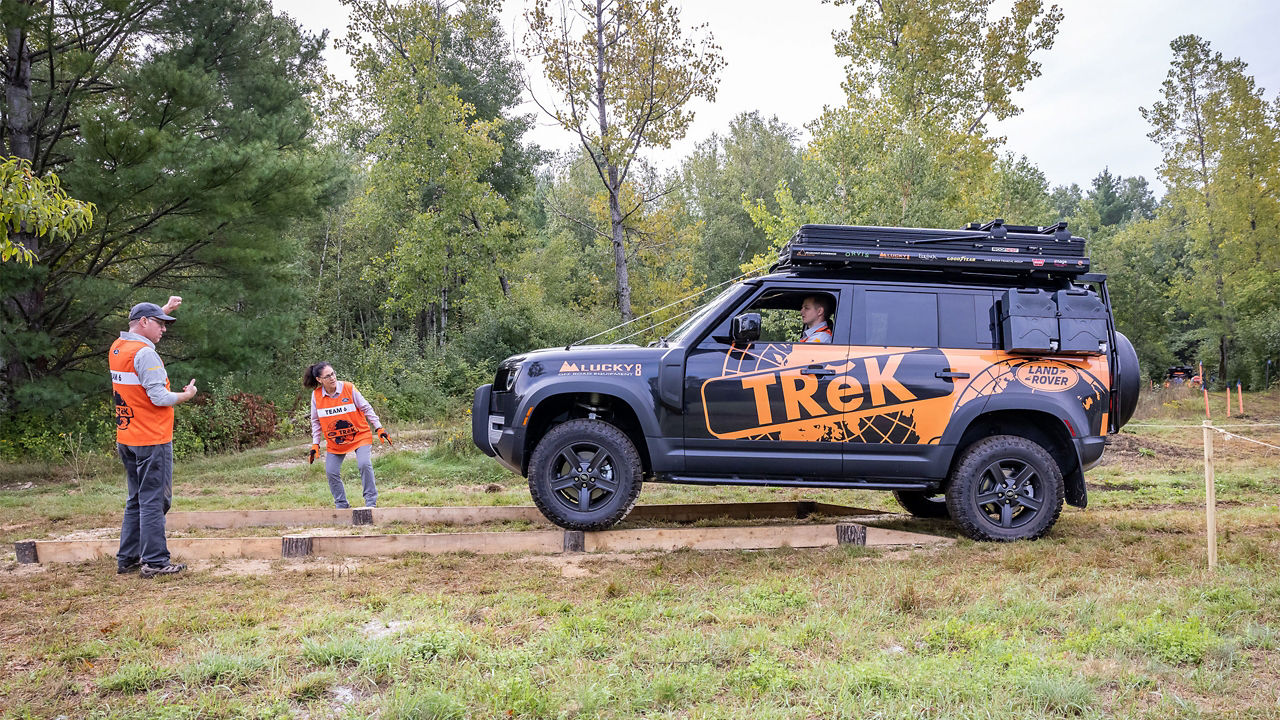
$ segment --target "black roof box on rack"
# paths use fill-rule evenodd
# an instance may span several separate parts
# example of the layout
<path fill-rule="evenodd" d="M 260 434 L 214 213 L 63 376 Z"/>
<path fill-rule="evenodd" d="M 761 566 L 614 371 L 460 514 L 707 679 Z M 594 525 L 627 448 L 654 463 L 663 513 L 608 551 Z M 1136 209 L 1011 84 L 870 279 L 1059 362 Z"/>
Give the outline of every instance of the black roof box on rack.
<path fill-rule="evenodd" d="M 1044 274 L 1074 276 L 1089 272 L 1090 263 L 1085 254 L 1085 240 L 1070 234 L 1064 221 L 1047 227 L 1006 225 L 998 219 L 984 224 L 973 223 L 962 230 L 826 225 L 803 225 L 780 252 L 775 269 L 818 268 L 881 268 L 946 270 L 1004 274 Z"/>

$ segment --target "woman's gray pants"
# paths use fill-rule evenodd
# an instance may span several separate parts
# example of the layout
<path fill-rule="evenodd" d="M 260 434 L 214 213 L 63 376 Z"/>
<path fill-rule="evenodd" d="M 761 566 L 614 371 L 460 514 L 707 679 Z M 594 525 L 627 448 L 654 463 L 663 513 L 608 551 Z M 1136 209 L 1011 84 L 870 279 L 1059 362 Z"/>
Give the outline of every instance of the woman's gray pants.
<path fill-rule="evenodd" d="M 371 459 L 371 446 L 366 445 L 357 448 L 353 451 L 355 455 L 362 482 L 362 489 L 365 507 L 376 507 L 377 493 Z M 331 492 L 337 508 L 350 508 L 346 495 L 340 472 L 346 454 L 326 453 L 325 468 Z"/>

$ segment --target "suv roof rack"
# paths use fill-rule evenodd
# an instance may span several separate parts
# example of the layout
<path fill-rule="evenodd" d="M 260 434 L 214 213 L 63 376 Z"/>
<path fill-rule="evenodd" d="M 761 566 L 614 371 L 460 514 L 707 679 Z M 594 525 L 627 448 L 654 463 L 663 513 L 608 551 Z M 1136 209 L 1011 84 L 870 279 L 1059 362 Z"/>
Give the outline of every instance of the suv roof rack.
<path fill-rule="evenodd" d="M 895 269 L 923 269 L 1017 275 L 1038 274 L 1075 277 L 1089 272 L 1090 264 L 1085 254 L 1085 240 L 1069 233 L 1066 221 L 1043 227 L 1035 226 L 1005 225 L 1002 218 L 985 223 L 971 223 L 963 230 L 827 225 L 803 225 L 783 248 L 773 269 L 819 268 L 832 269 L 881 267 Z"/>

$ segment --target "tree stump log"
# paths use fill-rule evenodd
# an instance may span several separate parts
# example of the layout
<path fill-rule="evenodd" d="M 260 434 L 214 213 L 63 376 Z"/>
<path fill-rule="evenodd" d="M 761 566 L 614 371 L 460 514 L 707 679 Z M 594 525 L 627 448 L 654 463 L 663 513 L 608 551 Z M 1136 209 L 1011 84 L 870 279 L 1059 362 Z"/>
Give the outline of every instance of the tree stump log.
<path fill-rule="evenodd" d="M 836 525 L 837 544 L 842 545 L 855 545 L 866 546 L 867 528 L 863 525 L 852 523 L 840 523 Z"/>
<path fill-rule="evenodd" d="M 289 558 L 305 557 L 311 555 L 312 551 L 312 537 L 300 535 L 286 535 L 282 537 L 282 557 Z"/>

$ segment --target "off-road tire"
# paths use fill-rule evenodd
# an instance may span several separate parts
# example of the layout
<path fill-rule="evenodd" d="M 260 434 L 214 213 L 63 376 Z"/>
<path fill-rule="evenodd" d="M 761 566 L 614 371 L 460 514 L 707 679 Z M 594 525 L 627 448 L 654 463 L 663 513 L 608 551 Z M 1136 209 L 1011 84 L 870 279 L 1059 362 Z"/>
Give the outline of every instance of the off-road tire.
<path fill-rule="evenodd" d="M 642 466 L 640 457 L 629 437 L 617 427 L 600 420 L 573 420 L 558 425 L 549 430 L 538 443 L 530 460 L 528 480 L 531 495 L 538 508 L 551 522 L 566 529 L 588 531 L 606 529 L 621 521 L 631 510 L 637 500 L 642 484 Z M 568 472 L 571 463 L 576 463 L 575 472 Z M 584 499 L 587 507 L 582 509 Z"/>
<path fill-rule="evenodd" d="M 893 493 L 899 504 L 911 515 L 920 518 L 950 518 L 944 493 L 937 492 L 899 490 Z"/>
<path fill-rule="evenodd" d="M 1064 484 L 1060 468 L 1044 447 L 1021 436 L 999 435 L 986 438 L 967 448 L 952 473 L 946 492 L 946 506 L 962 533 L 975 540 L 1003 542 L 1038 539 L 1048 532 L 1060 516 L 1064 500 Z"/>

